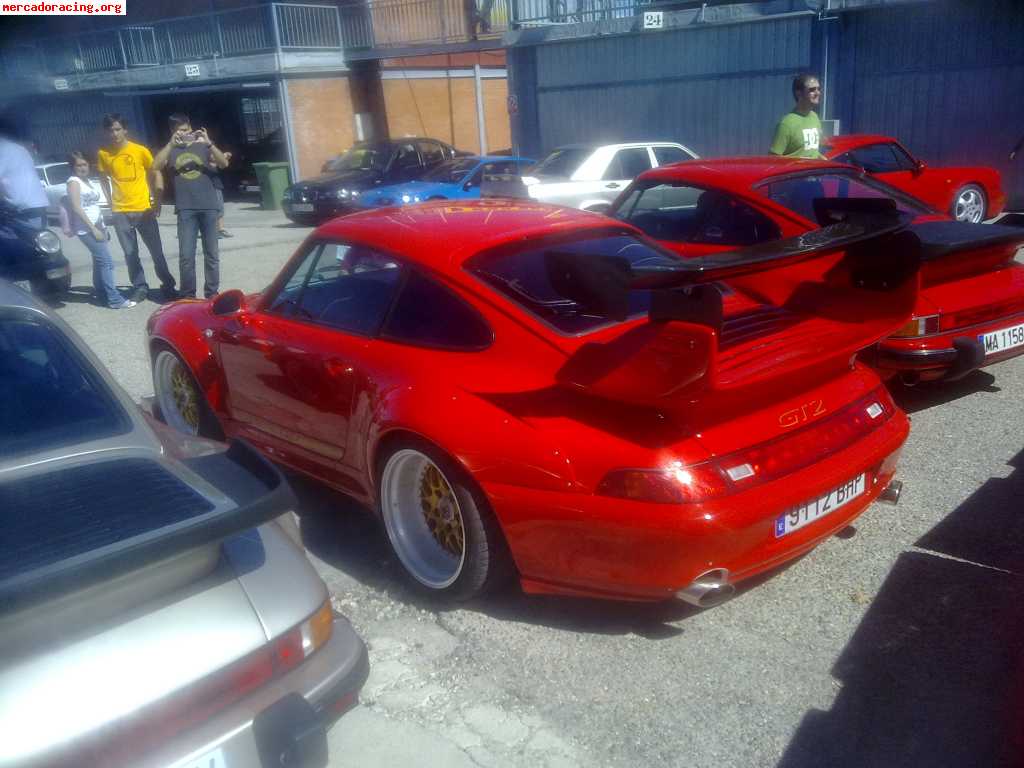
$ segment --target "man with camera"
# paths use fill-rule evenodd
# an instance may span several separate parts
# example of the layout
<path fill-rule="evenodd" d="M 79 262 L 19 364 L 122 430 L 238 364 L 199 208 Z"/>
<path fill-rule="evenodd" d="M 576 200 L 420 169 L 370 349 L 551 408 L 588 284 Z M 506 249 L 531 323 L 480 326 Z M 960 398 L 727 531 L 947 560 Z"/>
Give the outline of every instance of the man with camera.
<path fill-rule="evenodd" d="M 205 128 L 192 129 L 189 116 L 182 114 L 172 114 L 169 119 L 172 134 L 170 140 L 155 156 L 153 166 L 159 170 L 167 166 L 174 178 L 179 250 L 180 290 L 183 297 L 196 297 L 195 262 L 197 235 L 201 237 L 204 257 L 204 296 L 208 298 L 216 294 L 219 288 L 218 205 L 216 189 L 212 179 L 215 170 L 228 166 L 228 158 L 210 141 Z"/>

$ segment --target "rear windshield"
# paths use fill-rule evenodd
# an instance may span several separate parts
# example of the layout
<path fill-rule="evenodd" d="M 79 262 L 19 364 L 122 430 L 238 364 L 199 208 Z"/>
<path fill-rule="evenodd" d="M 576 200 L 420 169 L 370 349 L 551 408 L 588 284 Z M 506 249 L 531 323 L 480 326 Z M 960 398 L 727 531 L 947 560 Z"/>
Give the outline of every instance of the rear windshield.
<path fill-rule="evenodd" d="M 916 216 L 933 212 L 927 206 L 911 197 L 883 183 L 847 174 L 826 172 L 767 181 L 756 186 L 755 190 L 788 209 L 813 222 L 817 221 L 813 208 L 813 202 L 815 198 L 836 199 L 859 198 L 892 198 L 900 212 Z"/>
<path fill-rule="evenodd" d="M 546 158 L 530 170 L 530 174 L 536 176 L 571 176 L 592 153 L 591 149 L 555 149 Z"/>
<path fill-rule="evenodd" d="M 475 168 L 480 160 L 475 157 L 461 157 L 444 162 L 422 176 L 422 180 L 426 182 L 449 183 L 459 183 L 469 171 Z"/>
<path fill-rule="evenodd" d="M 568 240 L 553 240 L 531 243 L 512 251 L 504 248 L 479 254 L 467 262 L 466 269 L 533 315 L 565 335 L 576 335 L 589 332 L 612 323 L 607 317 L 591 313 L 580 303 L 560 292 L 553 284 L 549 276 L 546 257 L 550 253 L 568 253 L 589 256 L 615 256 L 627 259 L 631 266 L 671 265 L 680 262 L 679 258 L 667 252 L 656 249 L 630 235 L 604 233 Z M 630 317 L 647 313 L 650 302 L 650 290 L 635 290 L 630 292 Z"/>
<path fill-rule="evenodd" d="M 44 321 L 15 317 L 0 317 L 0 457 L 9 457 L 126 433 L 131 427 L 130 421 L 117 401 L 80 354 L 58 331 Z"/>

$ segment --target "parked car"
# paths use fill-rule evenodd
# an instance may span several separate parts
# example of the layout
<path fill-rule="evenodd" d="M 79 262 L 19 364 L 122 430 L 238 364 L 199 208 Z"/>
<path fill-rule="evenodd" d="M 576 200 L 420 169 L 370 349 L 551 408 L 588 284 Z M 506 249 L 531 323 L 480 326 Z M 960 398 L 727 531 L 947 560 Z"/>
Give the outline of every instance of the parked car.
<path fill-rule="evenodd" d="M 361 208 L 413 204 L 425 201 L 443 199 L 460 200 L 480 198 L 482 183 L 486 177 L 503 174 L 519 174 L 524 167 L 532 165 L 534 161 L 523 158 L 500 156 L 459 156 L 446 161 L 430 170 L 418 181 L 375 188 L 359 195 L 355 202 Z"/>
<path fill-rule="evenodd" d="M 157 398 L 175 425 L 189 435 L 220 431 L 250 440 L 268 456 L 347 493 L 377 511 L 395 554 L 416 586 L 452 598 L 467 598 L 499 584 L 513 571 L 527 592 L 653 600 L 679 598 L 706 607 L 729 597 L 736 583 L 799 555 L 844 526 L 890 487 L 909 424 L 876 375 L 852 356 L 906 323 L 917 291 L 916 254 L 887 245 L 901 226 L 890 217 L 883 228 L 846 225 L 725 259 L 689 260 L 674 256 L 625 223 L 582 211 L 524 201 L 481 200 L 373 210 L 334 220 L 314 231 L 262 294 L 228 291 L 211 301 L 180 302 L 157 309 L 148 323 Z M 770 302 L 725 317 L 714 280 L 743 272 L 777 288 Z M 850 263 L 834 256 L 841 246 L 851 249 Z M 869 265 L 857 263 L 864 249 L 872 254 Z M 176 381 L 195 388 L 177 395 Z"/>
<path fill-rule="evenodd" d="M 5 202 L 0 201 L 0 279 L 22 282 L 34 293 L 41 296 L 58 296 L 67 292 L 70 287 L 71 275 L 70 264 L 63 254 L 60 238 L 52 231 L 46 228 L 39 230 L 24 220 L 15 209 Z"/>
<path fill-rule="evenodd" d="M 72 168 L 68 162 L 51 162 L 35 166 L 42 185 L 47 195 L 48 203 L 47 216 L 51 219 L 57 219 L 62 198 L 66 197 L 66 183 L 72 173 Z M 100 207 L 101 212 L 105 220 L 109 219 L 111 211 L 110 202 L 104 189 Z M 89 180 L 98 188 L 103 189 L 98 177 L 93 177 Z"/>
<path fill-rule="evenodd" d="M 945 167 L 931 168 L 922 160 L 915 157 L 896 139 L 884 136 L 862 134 L 831 137 L 823 150 L 826 157 L 835 161 L 856 166 L 887 183 L 915 197 L 958 221 L 979 223 L 1002 212 L 1005 202 L 999 171 L 988 167 Z"/>
<path fill-rule="evenodd" d="M 324 164 L 321 176 L 293 184 L 285 190 L 282 205 L 285 215 L 294 222 L 305 224 L 315 224 L 337 216 L 358 210 L 357 202 L 360 195 L 381 186 L 407 182 L 418 179 L 431 169 L 456 156 L 456 149 L 435 139 L 405 138 L 386 141 L 357 143 L 348 151 Z"/>
<path fill-rule="evenodd" d="M 294 497 L 279 471 L 246 444 L 187 438 L 140 411 L 67 324 L 24 292 L 0 280 L 0 499 L 4 529 L 0 576 L 0 760 L 4 766 L 186 766 L 327 765 L 326 729 L 353 704 L 368 671 L 366 649 L 347 620 L 333 612 L 328 591 L 305 555 L 293 517 Z M 185 411 L 196 406 L 181 399 L 178 406 Z"/>
<path fill-rule="evenodd" d="M 588 144 L 569 145 L 557 148 L 524 175 L 484 185 L 484 197 L 528 197 L 540 201 L 589 210 L 599 209 L 613 201 L 632 179 L 650 168 L 696 158 L 696 154 L 683 145 L 670 142 L 637 142 L 610 145 Z"/>
<path fill-rule="evenodd" d="M 871 350 L 867 358 L 887 377 L 898 375 L 911 384 L 920 380 L 961 378 L 975 368 L 1024 353 L 1024 265 L 1013 260 L 1024 239 L 1024 228 L 950 221 L 916 199 L 856 169 L 830 162 L 781 158 L 726 158 L 691 162 L 644 173 L 615 203 L 609 214 L 634 225 L 680 255 L 698 257 L 732 249 L 777 241 L 817 230 L 822 224 L 814 209 L 818 201 L 892 199 L 900 212 L 914 222 L 908 229 L 922 242 L 921 290 L 909 322 Z"/>

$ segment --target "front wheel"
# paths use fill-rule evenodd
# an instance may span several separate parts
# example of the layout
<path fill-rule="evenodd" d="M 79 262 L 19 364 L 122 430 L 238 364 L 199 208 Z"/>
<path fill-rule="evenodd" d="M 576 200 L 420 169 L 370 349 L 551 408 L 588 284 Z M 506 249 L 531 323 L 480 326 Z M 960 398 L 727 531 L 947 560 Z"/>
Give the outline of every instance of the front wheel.
<path fill-rule="evenodd" d="M 987 216 L 987 202 L 985 194 L 980 186 L 973 184 L 967 184 L 957 190 L 951 210 L 951 215 L 958 221 L 963 221 L 973 223 L 981 223 Z"/>
<path fill-rule="evenodd" d="M 187 435 L 217 438 L 221 436 L 214 417 L 202 392 L 184 361 L 171 349 L 159 348 L 153 360 L 153 376 L 156 404 L 165 423 L 177 431 Z"/>
<path fill-rule="evenodd" d="M 458 600 L 466 600 L 482 593 L 504 581 L 511 574 L 511 563 L 501 531 L 482 493 L 456 464 L 427 444 L 411 441 L 392 450 L 383 462 L 378 484 L 380 509 L 392 550 L 417 586 L 430 593 Z"/>

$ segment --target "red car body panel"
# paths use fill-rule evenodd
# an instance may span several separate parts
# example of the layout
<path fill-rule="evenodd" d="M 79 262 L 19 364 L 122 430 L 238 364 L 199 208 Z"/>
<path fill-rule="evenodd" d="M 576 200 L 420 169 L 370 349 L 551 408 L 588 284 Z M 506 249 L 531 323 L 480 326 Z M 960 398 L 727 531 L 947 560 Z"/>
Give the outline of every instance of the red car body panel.
<path fill-rule="evenodd" d="M 952 167 L 930 167 L 920 161 L 894 138 L 880 135 L 862 134 L 853 134 L 829 138 L 823 152 L 828 159 L 837 159 L 854 149 L 879 144 L 892 144 L 899 148 L 916 163 L 920 163 L 916 169 L 874 173 L 875 177 L 921 200 L 944 214 L 950 214 L 957 191 L 967 184 L 976 184 L 984 190 L 988 204 L 987 217 L 998 216 L 1004 209 L 1006 200 L 999 172 L 993 168 L 982 166 Z"/>
<path fill-rule="evenodd" d="M 1024 245 L 1024 228 L 1017 239 L 991 246 L 982 244 L 966 253 L 924 262 L 921 267 L 921 287 L 912 316 L 941 315 L 939 332 L 912 338 L 891 337 L 879 342 L 874 352 L 863 355 L 886 378 L 904 373 L 925 380 L 941 379 L 954 370 L 958 353 L 953 342 L 958 338 L 978 339 L 979 335 L 1019 325 L 1024 308 L 1024 265 L 1013 260 L 1018 248 Z M 769 217 L 778 226 L 783 237 L 791 237 L 818 229 L 818 225 L 754 189 L 767 180 L 794 174 L 840 170 L 847 172 L 860 170 L 827 161 L 778 158 L 725 158 L 684 162 L 645 172 L 634 183 L 673 181 L 724 192 Z M 662 240 L 660 244 L 687 258 L 711 252 L 733 250 L 735 246 L 696 245 Z M 1024 353 L 1024 345 L 984 357 L 984 366 Z M 914 225 L 949 220 L 947 216 L 923 213 L 914 219 Z M 757 290 L 757 274 L 745 282 L 729 281 L 741 291 Z M 627 188 L 614 205 L 622 204 L 631 191 Z M 965 225 L 982 228 L 990 225 Z"/>
<path fill-rule="evenodd" d="M 379 465 L 391 441 L 413 435 L 439 447 L 473 477 L 494 510 L 526 591 L 638 599 L 668 598 L 710 568 L 728 568 L 735 582 L 803 553 L 861 513 L 888 485 L 910 425 L 870 369 L 854 359 L 858 349 L 905 323 L 917 295 L 916 276 L 869 308 L 847 288 L 824 287 L 834 316 L 800 315 L 741 296 L 728 297 L 721 340 L 688 322 L 649 323 L 643 316 L 578 335 L 561 334 L 465 269 L 466 259 L 488 249 L 561 233 L 627 233 L 643 239 L 637 230 L 597 214 L 550 206 L 485 200 L 467 205 L 443 203 L 357 214 L 322 225 L 309 239 L 358 243 L 388 252 L 448 288 L 487 320 L 494 342 L 479 352 L 450 351 L 346 333 L 268 311 L 269 303 L 305 252 L 302 246 L 276 281 L 239 313 L 215 316 L 211 301 L 180 302 L 160 308 L 149 320 L 150 343 L 172 346 L 190 366 L 227 435 L 247 438 L 272 458 L 312 476 L 374 506 Z M 794 461 L 795 470 L 735 482 L 728 493 L 693 502 L 666 503 L 611 497 L 596 491 L 611 470 L 637 467 L 660 471 L 673 461 L 692 468 L 750 450 L 762 451 L 750 462 Z M 774 521 L 788 509 L 863 475 L 864 491 L 836 512 L 779 538 Z M 771 292 L 784 299 L 800 284 L 843 270 L 839 252 L 780 269 Z M 825 451 L 818 442 L 856 416 L 858 435 Z M 771 345 L 743 325 L 755 316 L 771 328 Z M 859 399 L 885 407 L 869 419 L 849 410 Z M 849 323 L 838 315 L 857 310 L 864 321 Z"/>

